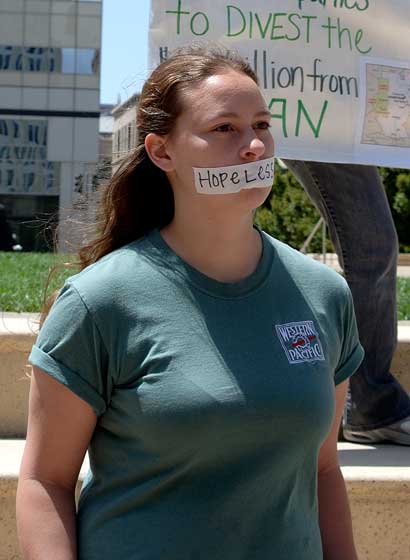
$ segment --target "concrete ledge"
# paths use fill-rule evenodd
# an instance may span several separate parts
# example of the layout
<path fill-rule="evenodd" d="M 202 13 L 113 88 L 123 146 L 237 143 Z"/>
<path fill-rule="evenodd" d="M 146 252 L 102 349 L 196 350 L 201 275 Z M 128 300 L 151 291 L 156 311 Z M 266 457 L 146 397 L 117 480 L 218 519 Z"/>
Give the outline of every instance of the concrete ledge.
<path fill-rule="evenodd" d="M 398 255 L 397 272 L 397 276 L 403 278 L 410 278 L 410 254 L 401 253 Z M 342 270 L 336 253 L 327 253 L 326 255 L 325 262 L 329 267 L 333 268 L 339 272 L 342 272 Z M 323 262 L 323 253 L 307 253 L 307 255 L 316 260 Z"/>
<path fill-rule="evenodd" d="M 398 265 L 401 266 L 410 266 L 410 253 L 400 253 L 398 257 Z"/>
<path fill-rule="evenodd" d="M 27 419 L 28 396 L 30 383 L 28 375 L 30 370 L 27 364 L 27 358 L 38 333 L 38 314 L 25 314 L 1 313 L 0 318 L 0 437 L 8 437 L 13 436 L 24 437 L 26 429 Z"/>
<path fill-rule="evenodd" d="M 410 448 L 401 446 L 385 445 L 359 445 L 347 443 L 339 443 L 339 457 L 350 500 L 355 538 L 360 560 L 404 560 L 410 558 Z"/>
<path fill-rule="evenodd" d="M 410 448 L 386 445 L 368 446 L 345 443 L 339 443 L 339 456 L 348 491 L 351 507 L 355 538 L 360 560 L 408 560 L 410 556 Z M 19 468 L 24 447 L 24 440 L 0 440 L 0 454 L 2 458 L 0 470 L 0 537 L 2 544 L 0 548 L 0 560 L 20 560 L 15 523 L 15 498 Z M 86 459 L 81 470 L 78 490 L 88 467 Z"/>
<path fill-rule="evenodd" d="M 398 324 L 398 343 L 395 354 L 392 361 L 391 368 L 392 372 L 409 394 L 410 392 L 410 321 L 400 321 Z"/>
<path fill-rule="evenodd" d="M 27 359 L 38 332 L 38 314 L 14 314 L 2 313 L 0 317 L 0 437 L 25 437 L 27 421 L 28 398 L 30 382 L 28 375 L 30 370 L 27 364 Z M 398 323 L 398 347 L 392 363 L 392 371 L 405 388 L 410 393 L 410 321 Z"/>
<path fill-rule="evenodd" d="M 21 560 L 17 538 L 16 523 L 16 511 L 15 504 L 18 478 L 25 442 L 25 440 L 0 440 L 0 458 L 1 456 L 0 468 L 0 560 Z M 77 485 L 77 497 L 81 488 L 81 485 L 88 467 L 88 461 L 86 460 L 83 465 L 80 474 L 79 481 Z"/>

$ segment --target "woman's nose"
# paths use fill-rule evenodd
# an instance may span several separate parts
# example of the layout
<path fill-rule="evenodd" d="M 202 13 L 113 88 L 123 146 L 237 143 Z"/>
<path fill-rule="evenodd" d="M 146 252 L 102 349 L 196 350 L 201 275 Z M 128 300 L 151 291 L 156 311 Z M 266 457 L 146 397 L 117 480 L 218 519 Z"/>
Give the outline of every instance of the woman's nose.
<path fill-rule="evenodd" d="M 265 152 L 266 148 L 264 143 L 261 139 L 256 136 L 254 136 L 245 143 L 240 150 L 240 157 L 244 159 L 249 159 L 256 160 L 262 156 Z"/>

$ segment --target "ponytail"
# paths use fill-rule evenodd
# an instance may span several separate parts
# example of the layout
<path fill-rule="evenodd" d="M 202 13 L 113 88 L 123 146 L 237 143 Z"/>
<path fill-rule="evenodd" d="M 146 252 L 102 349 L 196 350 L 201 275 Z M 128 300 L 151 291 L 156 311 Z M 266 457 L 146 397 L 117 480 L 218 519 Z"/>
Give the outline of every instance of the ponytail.
<path fill-rule="evenodd" d="M 161 229 L 172 221 L 174 214 L 174 198 L 171 186 L 165 173 L 150 160 L 145 149 L 145 138 L 149 133 L 165 136 L 173 130 L 176 120 L 183 110 L 183 93 L 190 90 L 207 78 L 221 72 L 232 70 L 245 74 L 258 84 L 257 76 L 245 60 L 234 52 L 216 47 L 197 46 L 193 45 L 180 49 L 156 68 L 144 85 L 141 95 L 137 112 L 138 146 L 120 166 L 113 176 L 103 192 L 97 215 L 94 239 L 79 250 L 79 260 L 76 264 L 81 270 L 97 261 L 105 255 L 143 236 L 154 228 Z M 55 293 L 44 304 L 42 318 L 44 320 L 55 297 Z"/>

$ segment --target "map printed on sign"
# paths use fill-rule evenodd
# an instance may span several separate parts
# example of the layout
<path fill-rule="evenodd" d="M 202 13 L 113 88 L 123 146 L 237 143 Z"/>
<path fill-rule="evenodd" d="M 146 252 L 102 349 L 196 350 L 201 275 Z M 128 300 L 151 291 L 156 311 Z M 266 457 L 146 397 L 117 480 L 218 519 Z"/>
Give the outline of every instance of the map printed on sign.
<path fill-rule="evenodd" d="M 216 44 L 238 52 L 245 58 L 258 76 L 259 84 L 271 114 L 277 156 L 283 158 L 341 163 L 369 164 L 410 168 L 410 0 L 252 0 L 151 0 L 149 66 L 151 70 L 178 48 L 191 43 Z"/>
<path fill-rule="evenodd" d="M 370 62 L 365 64 L 365 113 L 361 141 L 365 144 L 380 146 L 393 146 L 399 148 L 410 148 L 410 66 L 394 66 L 382 62 L 378 64 Z"/>

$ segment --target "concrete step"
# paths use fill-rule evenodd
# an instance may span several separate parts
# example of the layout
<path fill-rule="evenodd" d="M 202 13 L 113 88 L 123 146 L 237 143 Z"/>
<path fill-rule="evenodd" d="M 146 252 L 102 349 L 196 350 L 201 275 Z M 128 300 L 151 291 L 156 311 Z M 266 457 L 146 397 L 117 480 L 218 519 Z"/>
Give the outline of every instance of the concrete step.
<path fill-rule="evenodd" d="M 0 437 L 15 437 L 24 438 L 26 433 L 28 395 L 30 382 L 28 375 L 27 357 L 35 340 L 38 329 L 38 316 L 31 314 L 21 314 L 3 313 L 0 319 Z M 392 365 L 392 371 L 405 388 L 410 392 L 410 321 L 399 322 L 398 331 L 398 337 L 399 341 Z"/>
<path fill-rule="evenodd" d="M 21 560 L 17 538 L 16 525 L 16 510 L 15 506 L 16 494 L 19 471 L 25 443 L 26 440 L 0 439 L 0 547 L 0 560 Z M 80 491 L 82 482 L 88 468 L 88 458 L 86 458 L 82 466 L 77 486 L 77 498 Z"/>
<path fill-rule="evenodd" d="M 32 314 L 24 314 L 2 313 L 0 317 L 0 437 L 25 437 L 27 420 L 27 410 L 30 381 L 29 376 L 30 368 L 27 363 L 27 359 L 38 332 L 38 315 Z"/>
<path fill-rule="evenodd" d="M 348 491 L 352 514 L 356 545 L 359 553 L 359 560 L 408 560 L 410 556 L 410 448 L 386 445 L 368 446 L 344 443 L 339 443 L 339 456 Z M 15 523 L 15 498 L 19 468 L 24 446 L 24 440 L 0 440 L 0 528 L 0 560 L 20 560 Z M 80 475 L 77 489 L 79 490 L 89 463 L 85 460 Z"/>
<path fill-rule="evenodd" d="M 410 321 L 398 321 L 398 344 L 392 361 L 391 368 L 392 372 L 408 393 L 410 393 Z"/>

